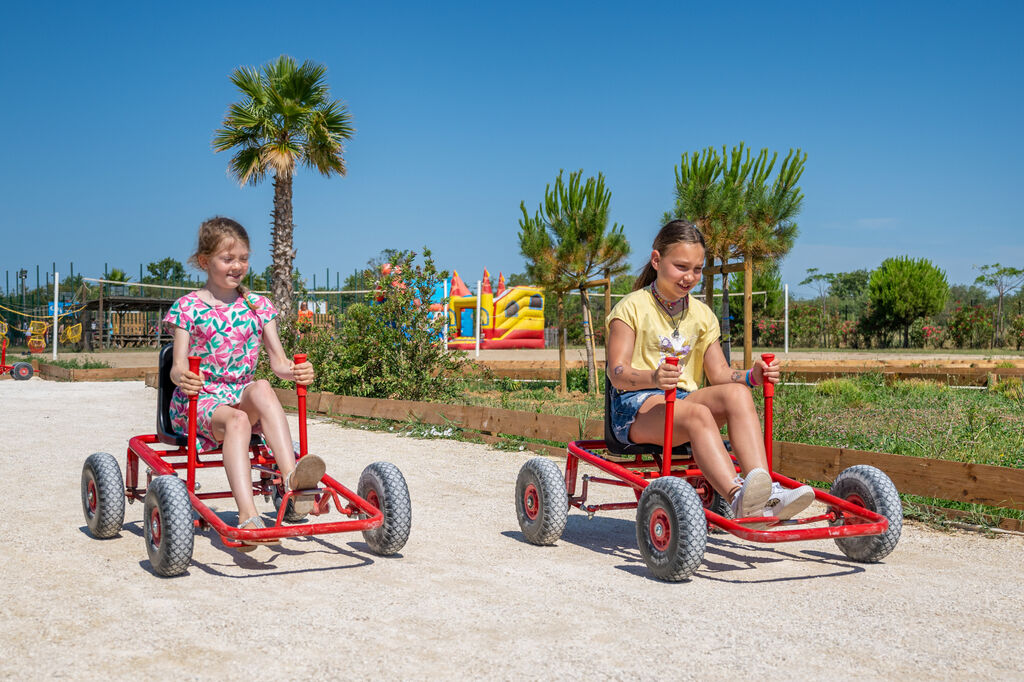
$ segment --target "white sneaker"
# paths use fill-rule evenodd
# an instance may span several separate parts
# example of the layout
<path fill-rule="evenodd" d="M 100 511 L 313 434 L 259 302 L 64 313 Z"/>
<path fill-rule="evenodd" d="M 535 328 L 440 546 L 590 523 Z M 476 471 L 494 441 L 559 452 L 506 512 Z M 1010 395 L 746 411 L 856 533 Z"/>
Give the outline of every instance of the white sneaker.
<path fill-rule="evenodd" d="M 778 483 L 773 481 L 771 487 L 770 495 L 765 505 L 764 516 L 773 516 L 781 520 L 789 519 L 807 508 L 815 498 L 814 491 L 810 486 L 806 485 L 791 489 L 784 487 Z"/>
<path fill-rule="evenodd" d="M 767 503 L 772 492 L 772 483 L 770 475 L 764 470 L 760 468 L 755 468 L 748 473 L 741 487 L 731 503 L 734 518 L 738 519 L 762 515 L 761 511 Z"/>

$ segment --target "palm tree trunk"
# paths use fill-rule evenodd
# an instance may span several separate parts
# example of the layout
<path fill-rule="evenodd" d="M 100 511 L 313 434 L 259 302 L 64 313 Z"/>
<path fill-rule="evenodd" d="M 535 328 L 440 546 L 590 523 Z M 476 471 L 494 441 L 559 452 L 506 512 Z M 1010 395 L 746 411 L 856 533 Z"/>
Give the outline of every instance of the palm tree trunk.
<path fill-rule="evenodd" d="M 592 319 L 589 303 L 589 296 L 586 288 L 581 287 L 580 289 L 584 330 L 584 337 L 587 360 L 588 382 L 588 392 L 592 394 L 596 393 L 597 389 L 594 342 L 593 338 Z"/>
<path fill-rule="evenodd" d="M 559 369 L 560 393 L 564 396 L 567 392 L 566 359 L 564 312 L 564 292 L 559 292 L 556 297 L 557 325 L 559 360 Z"/>
<path fill-rule="evenodd" d="M 723 258 L 722 288 L 723 290 L 723 299 L 721 307 L 721 320 L 722 348 L 727 364 L 731 366 L 731 328 L 730 321 L 728 272 L 727 274 L 724 270 L 726 262 Z"/>
<path fill-rule="evenodd" d="M 292 274 L 295 251 L 293 247 L 293 205 L 292 176 L 274 175 L 274 198 L 272 238 L 272 269 L 271 296 L 280 314 L 286 319 L 290 319 L 293 313 L 293 295 Z"/>

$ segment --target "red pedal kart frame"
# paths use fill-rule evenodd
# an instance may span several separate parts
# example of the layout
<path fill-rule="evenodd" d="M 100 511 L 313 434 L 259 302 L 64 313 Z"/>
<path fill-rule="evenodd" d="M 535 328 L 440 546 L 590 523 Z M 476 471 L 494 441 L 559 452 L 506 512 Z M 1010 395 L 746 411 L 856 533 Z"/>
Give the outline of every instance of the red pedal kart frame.
<path fill-rule="evenodd" d="M 10 372 L 13 379 L 18 380 L 28 380 L 33 376 L 34 372 L 33 366 L 29 363 L 25 362 L 17 362 L 12 365 L 6 365 L 6 358 L 7 340 L 5 336 L 0 341 L 0 375 Z"/>
<path fill-rule="evenodd" d="M 254 435 L 250 443 L 250 466 L 261 475 L 253 483 L 253 493 L 273 500 L 278 512 L 273 526 L 259 529 L 243 529 L 227 524 L 207 505 L 206 500 L 232 498 L 231 491 L 201 492 L 195 476 L 198 470 L 224 467 L 221 449 L 198 453 L 196 445 L 197 396 L 190 397 L 189 403 L 187 440 L 168 443 L 158 420 L 158 434 L 139 435 L 129 439 L 124 485 L 116 458 L 106 453 L 94 453 L 84 463 L 82 477 L 82 505 L 88 527 L 93 537 L 108 538 L 117 535 L 123 525 L 125 502 L 144 501 L 143 525 L 146 548 L 154 572 L 167 577 L 184 573 L 191 560 L 195 528 L 213 528 L 225 545 L 236 548 L 254 541 L 355 531 L 361 531 L 372 552 L 384 556 L 396 554 L 407 541 L 411 523 L 411 507 L 406 482 L 398 468 L 388 462 L 376 462 L 364 468 L 355 493 L 325 474 L 315 488 L 286 492 L 275 460 L 261 438 Z M 301 521 L 303 517 L 294 515 L 293 495 L 314 495 L 315 502 L 311 514 L 318 517 L 330 512 L 331 503 L 347 520 L 288 525 L 284 521 Z M 299 429 L 299 459 L 307 454 L 306 414 L 306 387 L 297 385 Z M 169 366 L 171 345 L 161 350 L 161 385 L 166 380 L 170 391 Z M 189 370 L 198 374 L 201 358 L 189 357 Z M 139 487 L 140 462 L 146 469 L 145 487 Z M 306 360 L 305 354 L 294 355 L 296 365 Z M 178 477 L 178 471 L 185 471 L 185 481 Z M 158 410 L 166 410 L 166 404 L 158 404 Z M 160 448 L 161 443 L 177 447 Z"/>
<path fill-rule="evenodd" d="M 856 464 L 840 473 L 829 492 L 814 488 L 815 499 L 826 506 L 826 512 L 784 521 L 773 517 L 730 518 L 732 509 L 711 487 L 693 460 L 688 443 L 674 450 L 672 444 L 675 390 L 666 391 L 666 416 L 663 446 L 615 445 L 630 452 L 623 458 L 609 452 L 609 442 L 612 438 L 606 399 L 606 439 L 570 442 L 567 446 L 567 461 L 564 476 L 556 464 L 543 457 L 533 458 L 521 468 L 516 485 L 516 514 L 527 542 L 549 546 L 562 536 L 570 505 L 590 514 L 605 510 L 637 509 L 637 541 L 644 561 L 655 576 L 666 581 L 680 581 L 692 576 L 703 560 L 709 525 L 753 542 L 770 543 L 832 538 L 850 560 L 875 563 L 889 554 L 897 544 L 902 527 L 902 507 L 897 490 L 888 477 L 876 467 Z M 772 419 L 774 384 L 764 383 L 764 435 L 768 467 L 772 480 L 789 489 L 802 484 L 772 470 Z M 587 504 L 589 483 L 630 488 L 635 493 L 636 501 Z M 608 476 L 582 475 L 582 488 L 576 488 L 580 461 L 596 467 Z M 765 352 L 763 359 L 770 364 L 775 356 Z M 732 460 L 737 472 L 741 470 L 734 456 Z"/>

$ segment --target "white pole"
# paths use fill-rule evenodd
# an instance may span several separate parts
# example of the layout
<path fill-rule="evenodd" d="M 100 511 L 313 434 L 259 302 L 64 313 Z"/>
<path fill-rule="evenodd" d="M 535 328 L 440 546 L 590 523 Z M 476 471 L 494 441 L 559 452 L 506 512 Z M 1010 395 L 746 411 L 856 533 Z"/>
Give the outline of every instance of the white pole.
<path fill-rule="evenodd" d="M 59 273 L 55 271 L 54 274 L 54 291 L 53 314 L 53 341 L 52 358 L 55 362 L 57 358 L 58 326 L 58 301 L 59 279 Z"/>
<path fill-rule="evenodd" d="M 788 316 L 789 312 L 788 297 L 788 284 L 784 284 L 784 352 L 788 355 L 789 339 L 789 331 Z"/>
<path fill-rule="evenodd" d="M 479 358 L 480 350 L 481 317 L 482 287 L 482 281 L 478 281 L 475 322 L 475 356 Z"/>
<path fill-rule="evenodd" d="M 443 289 L 444 307 L 443 312 L 444 316 L 443 335 L 443 347 L 447 350 L 448 341 L 449 319 L 448 317 L 449 313 L 449 305 L 448 282 L 444 280 L 443 285 Z"/>

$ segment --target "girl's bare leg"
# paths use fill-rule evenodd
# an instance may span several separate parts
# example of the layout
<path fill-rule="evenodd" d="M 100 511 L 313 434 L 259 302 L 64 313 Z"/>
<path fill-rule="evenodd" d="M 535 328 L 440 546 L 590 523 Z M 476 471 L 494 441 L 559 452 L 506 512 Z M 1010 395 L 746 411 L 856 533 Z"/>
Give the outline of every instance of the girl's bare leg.
<path fill-rule="evenodd" d="M 264 437 L 273 454 L 284 481 L 295 467 L 293 444 L 287 419 L 275 392 L 267 380 L 258 380 L 247 386 L 243 393 L 238 408 L 247 414 L 251 425 L 260 422 Z"/>
<path fill-rule="evenodd" d="M 697 464 L 712 487 L 730 501 L 738 488 L 734 481 L 736 474 L 731 459 L 722 442 L 719 430 L 723 424 L 728 424 L 728 431 L 733 450 L 744 474 L 755 468 L 768 469 L 761 429 L 750 391 L 740 384 L 723 384 L 699 389 L 675 404 L 673 438 L 673 443 L 677 444 L 689 441 Z M 666 404 L 663 395 L 654 395 L 642 405 L 630 430 L 630 439 L 634 442 L 662 444 Z"/>
<path fill-rule="evenodd" d="M 251 468 L 249 456 L 249 443 L 251 435 L 251 426 L 248 415 L 241 410 L 225 405 L 218 406 L 212 416 L 212 429 L 214 438 L 223 442 L 222 448 L 224 467 L 232 494 L 236 502 L 240 523 L 257 514 L 254 501 Z"/>

